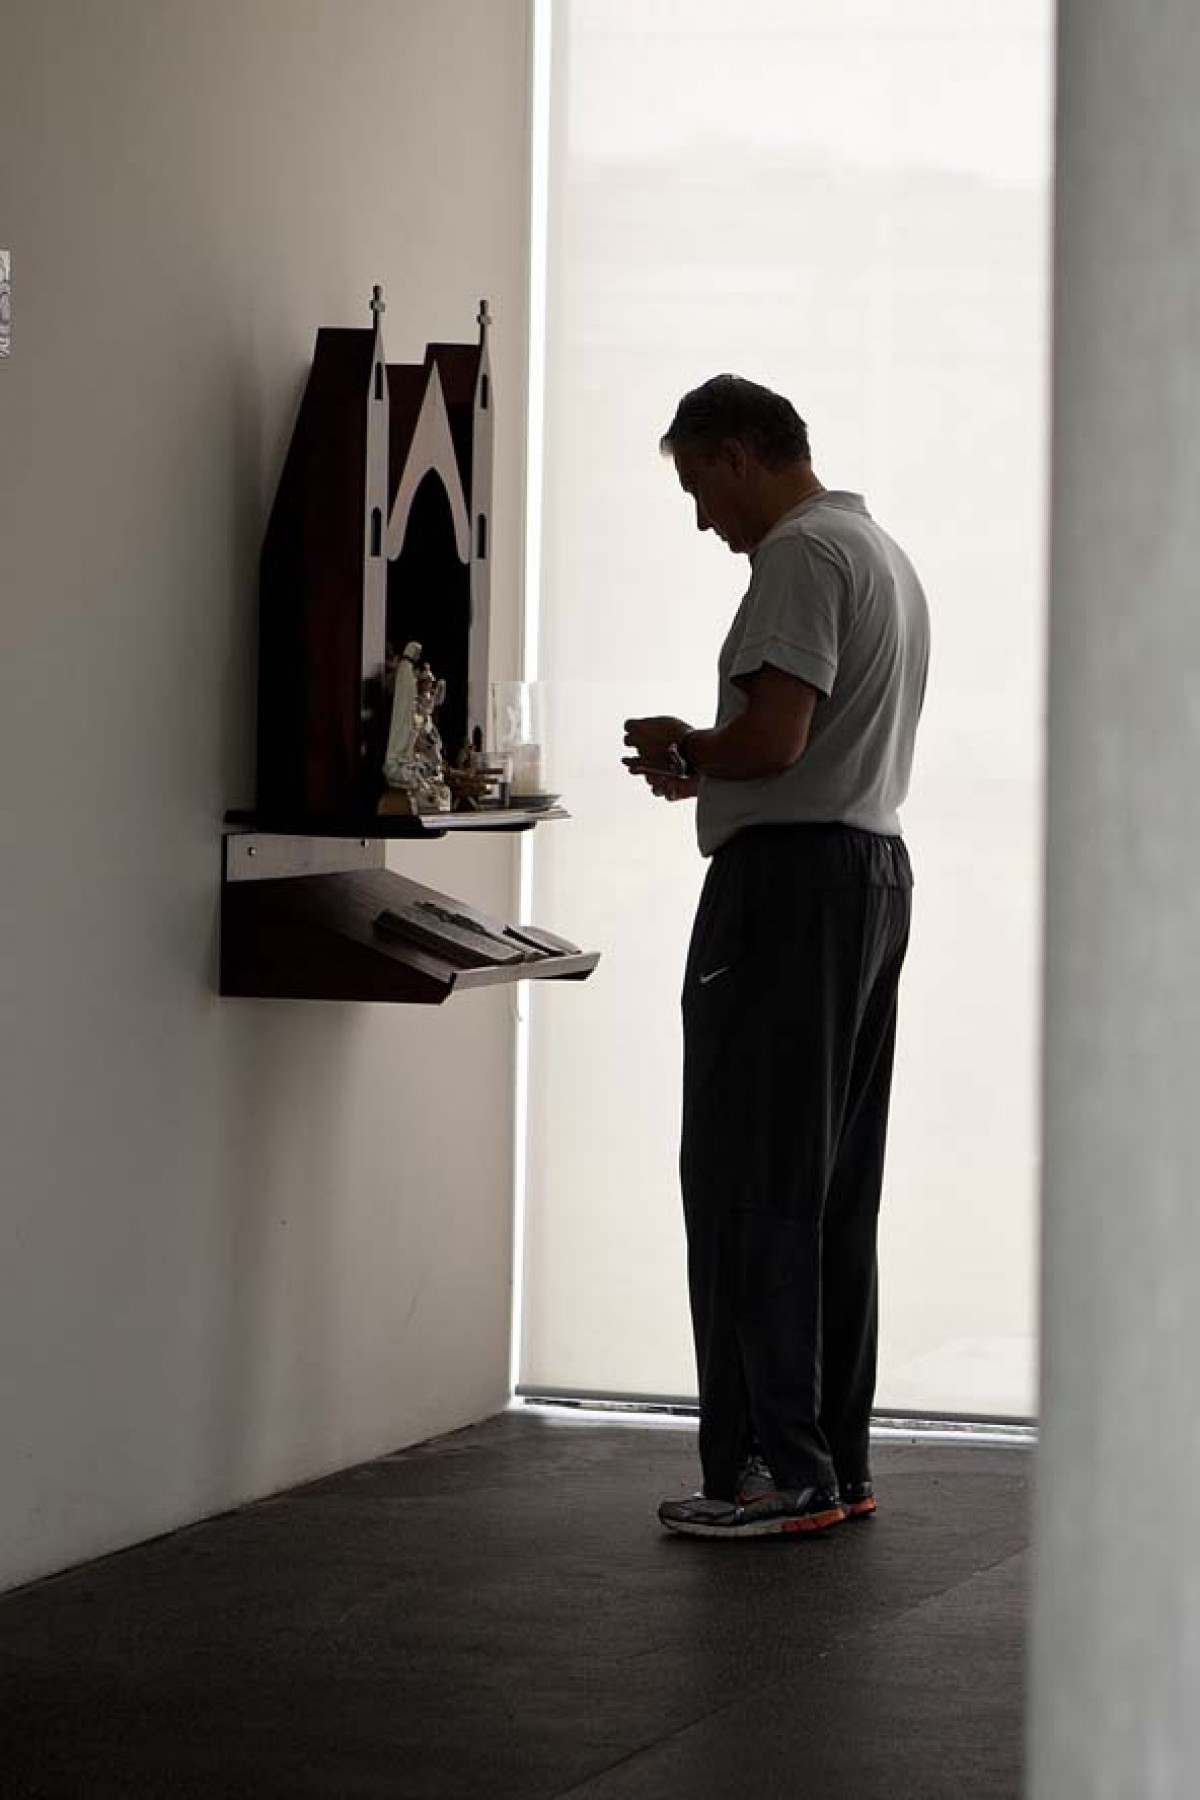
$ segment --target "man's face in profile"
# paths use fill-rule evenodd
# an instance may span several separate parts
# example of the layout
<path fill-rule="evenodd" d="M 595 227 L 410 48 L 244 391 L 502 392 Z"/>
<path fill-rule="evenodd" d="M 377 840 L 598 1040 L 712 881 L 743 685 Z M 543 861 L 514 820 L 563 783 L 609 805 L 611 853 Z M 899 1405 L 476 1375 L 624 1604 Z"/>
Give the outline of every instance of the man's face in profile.
<path fill-rule="evenodd" d="M 731 440 L 713 449 L 681 443 L 672 452 L 680 486 L 695 502 L 697 530 L 712 530 L 735 553 L 749 553 L 763 535 L 754 501 L 753 465 L 741 443 Z"/>

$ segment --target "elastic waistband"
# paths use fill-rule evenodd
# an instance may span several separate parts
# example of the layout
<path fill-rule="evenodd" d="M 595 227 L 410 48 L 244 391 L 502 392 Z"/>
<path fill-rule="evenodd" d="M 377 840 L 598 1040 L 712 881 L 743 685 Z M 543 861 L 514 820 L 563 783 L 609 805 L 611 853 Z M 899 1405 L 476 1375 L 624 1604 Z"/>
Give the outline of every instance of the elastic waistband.
<path fill-rule="evenodd" d="M 714 856 L 748 840 L 780 838 L 785 841 L 792 838 L 817 839 L 823 838 L 835 839 L 844 837 L 868 845 L 896 845 L 905 843 L 901 835 L 872 832 L 837 821 L 779 821 L 746 825 L 713 852 Z"/>
<path fill-rule="evenodd" d="M 912 888 L 913 876 L 905 840 L 900 836 L 875 833 L 838 822 L 801 821 L 750 825 L 743 828 L 713 853 L 712 864 L 753 864 L 765 858 L 803 873 L 823 885 L 845 883 Z"/>

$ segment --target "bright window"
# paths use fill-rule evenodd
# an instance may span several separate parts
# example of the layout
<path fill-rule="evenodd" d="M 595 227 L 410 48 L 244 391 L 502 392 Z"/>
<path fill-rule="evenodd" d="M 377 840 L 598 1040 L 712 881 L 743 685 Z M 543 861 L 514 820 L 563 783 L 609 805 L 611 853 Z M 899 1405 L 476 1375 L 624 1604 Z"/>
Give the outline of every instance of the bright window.
<path fill-rule="evenodd" d="M 540 672 L 556 698 L 558 781 L 575 818 L 537 834 L 533 914 L 605 953 L 586 989 L 533 986 L 522 1386 L 620 1393 L 695 1394 L 676 1168 L 680 1068 L 678 994 L 690 917 L 701 876 L 690 807 L 657 803 L 620 768 L 622 718 L 662 710 L 711 723 L 717 650 L 744 586 L 745 565 L 694 522 L 657 443 L 683 390 L 726 368 L 787 392 L 810 425 L 816 470 L 827 485 L 856 489 L 917 562 L 932 604 L 934 660 L 905 827 L 916 869 L 914 936 L 905 978 L 882 1233 L 881 1409 L 1029 1415 L 1035 1396 L 1035 1254 L 1052 31 L 1048 0 L 741 0 L 561 0 L 553 7 Z"/>

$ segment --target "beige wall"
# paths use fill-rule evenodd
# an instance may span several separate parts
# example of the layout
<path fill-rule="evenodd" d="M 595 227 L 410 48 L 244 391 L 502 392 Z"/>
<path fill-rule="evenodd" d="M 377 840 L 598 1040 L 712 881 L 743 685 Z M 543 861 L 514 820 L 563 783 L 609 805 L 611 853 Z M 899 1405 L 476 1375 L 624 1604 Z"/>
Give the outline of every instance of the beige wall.
<path fill-rule="evenodd" d="M 1200 1370 L 1196 1326 L 1200 1237 L 1197 1045 L 1200 1040 L 1200 853 L 1195 825 L 1200 743 L 1200 625 L 1196 570 L 1200 313 L 1194 222 L 1200 217 L 1200 15 L 1191 0 L 1135 10 L 1117 0 L 1063 0 L 1059 13 L 1052 572 L 1049 654 L 1042 1437 L 1038 1460 L 1029 1786 L 1031 1800 L 1192 1800 L 1200 1791 Z"/>
<path fill-rule="evenodd" d="M 473 337 L 479 296 L 492 300 L 498 413 L 494 670 L 515 674 L 525 312 L 526 6 L 511 0 L 9 0 L 0 59 L 0 243 L 13 252 L 14 355 L 0 366 L 0 575 L 4 637 L 0 745 L 5 776 L 3 1169 L 0 1214 L 0 1585 L 16 1582 L 497 1410 L 508 1397 L 512 1033 L 509 996 L 494 991 L 426 1009 L 222 1001 L 214 994 L 222 811 L 252 799 L 256 565 L 260 537 L 318 323 L 362 323 L 372 281 L 388 289 L 387 342 L 393 359 L 419 358 L 427 337 Z M 510 842 L 410 849 L 402 864 L 429 880 L 503 908 L 514 880 Z"/>

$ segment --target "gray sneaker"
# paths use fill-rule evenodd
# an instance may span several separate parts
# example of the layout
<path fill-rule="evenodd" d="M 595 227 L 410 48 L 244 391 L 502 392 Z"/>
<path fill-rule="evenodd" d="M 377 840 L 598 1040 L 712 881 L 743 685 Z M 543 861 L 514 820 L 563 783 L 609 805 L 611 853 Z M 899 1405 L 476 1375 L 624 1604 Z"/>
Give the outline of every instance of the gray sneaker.
<path fill-rule="evenodd" d="M 877 1511 L 877 1505 L 872 1482 L 868 1479 L 861 1481 L 841 1484 L 839 1496 L 849 1519 L 856 1519 L 869 1517 Z"/>
<path fill-rule="evenodd" d="M 739 1475 L 736 1499 L 741 1503 L 761 1498 L 776 1491 L 776 1484 L 768 1464 L 761 1456 L 756 1455 L 748 1459 Z"/>
<path fill-rule="evenodd" d="M 749 1461 L 739 1478 L 738 1493 L 733 1501 L 713 1500 L 698 1494 L 682 1501 L 664 1501 L 657 1510 L 660 1522 L 674 1533 L 699 1537 L 734 1538 L 820 1533 L 842 1523 L 848 1514 L 836 1496 L 823 1488 L 810 1487 L 799 1490 L 777 1490 L 769 1469 L 759 1457 Z"/>

